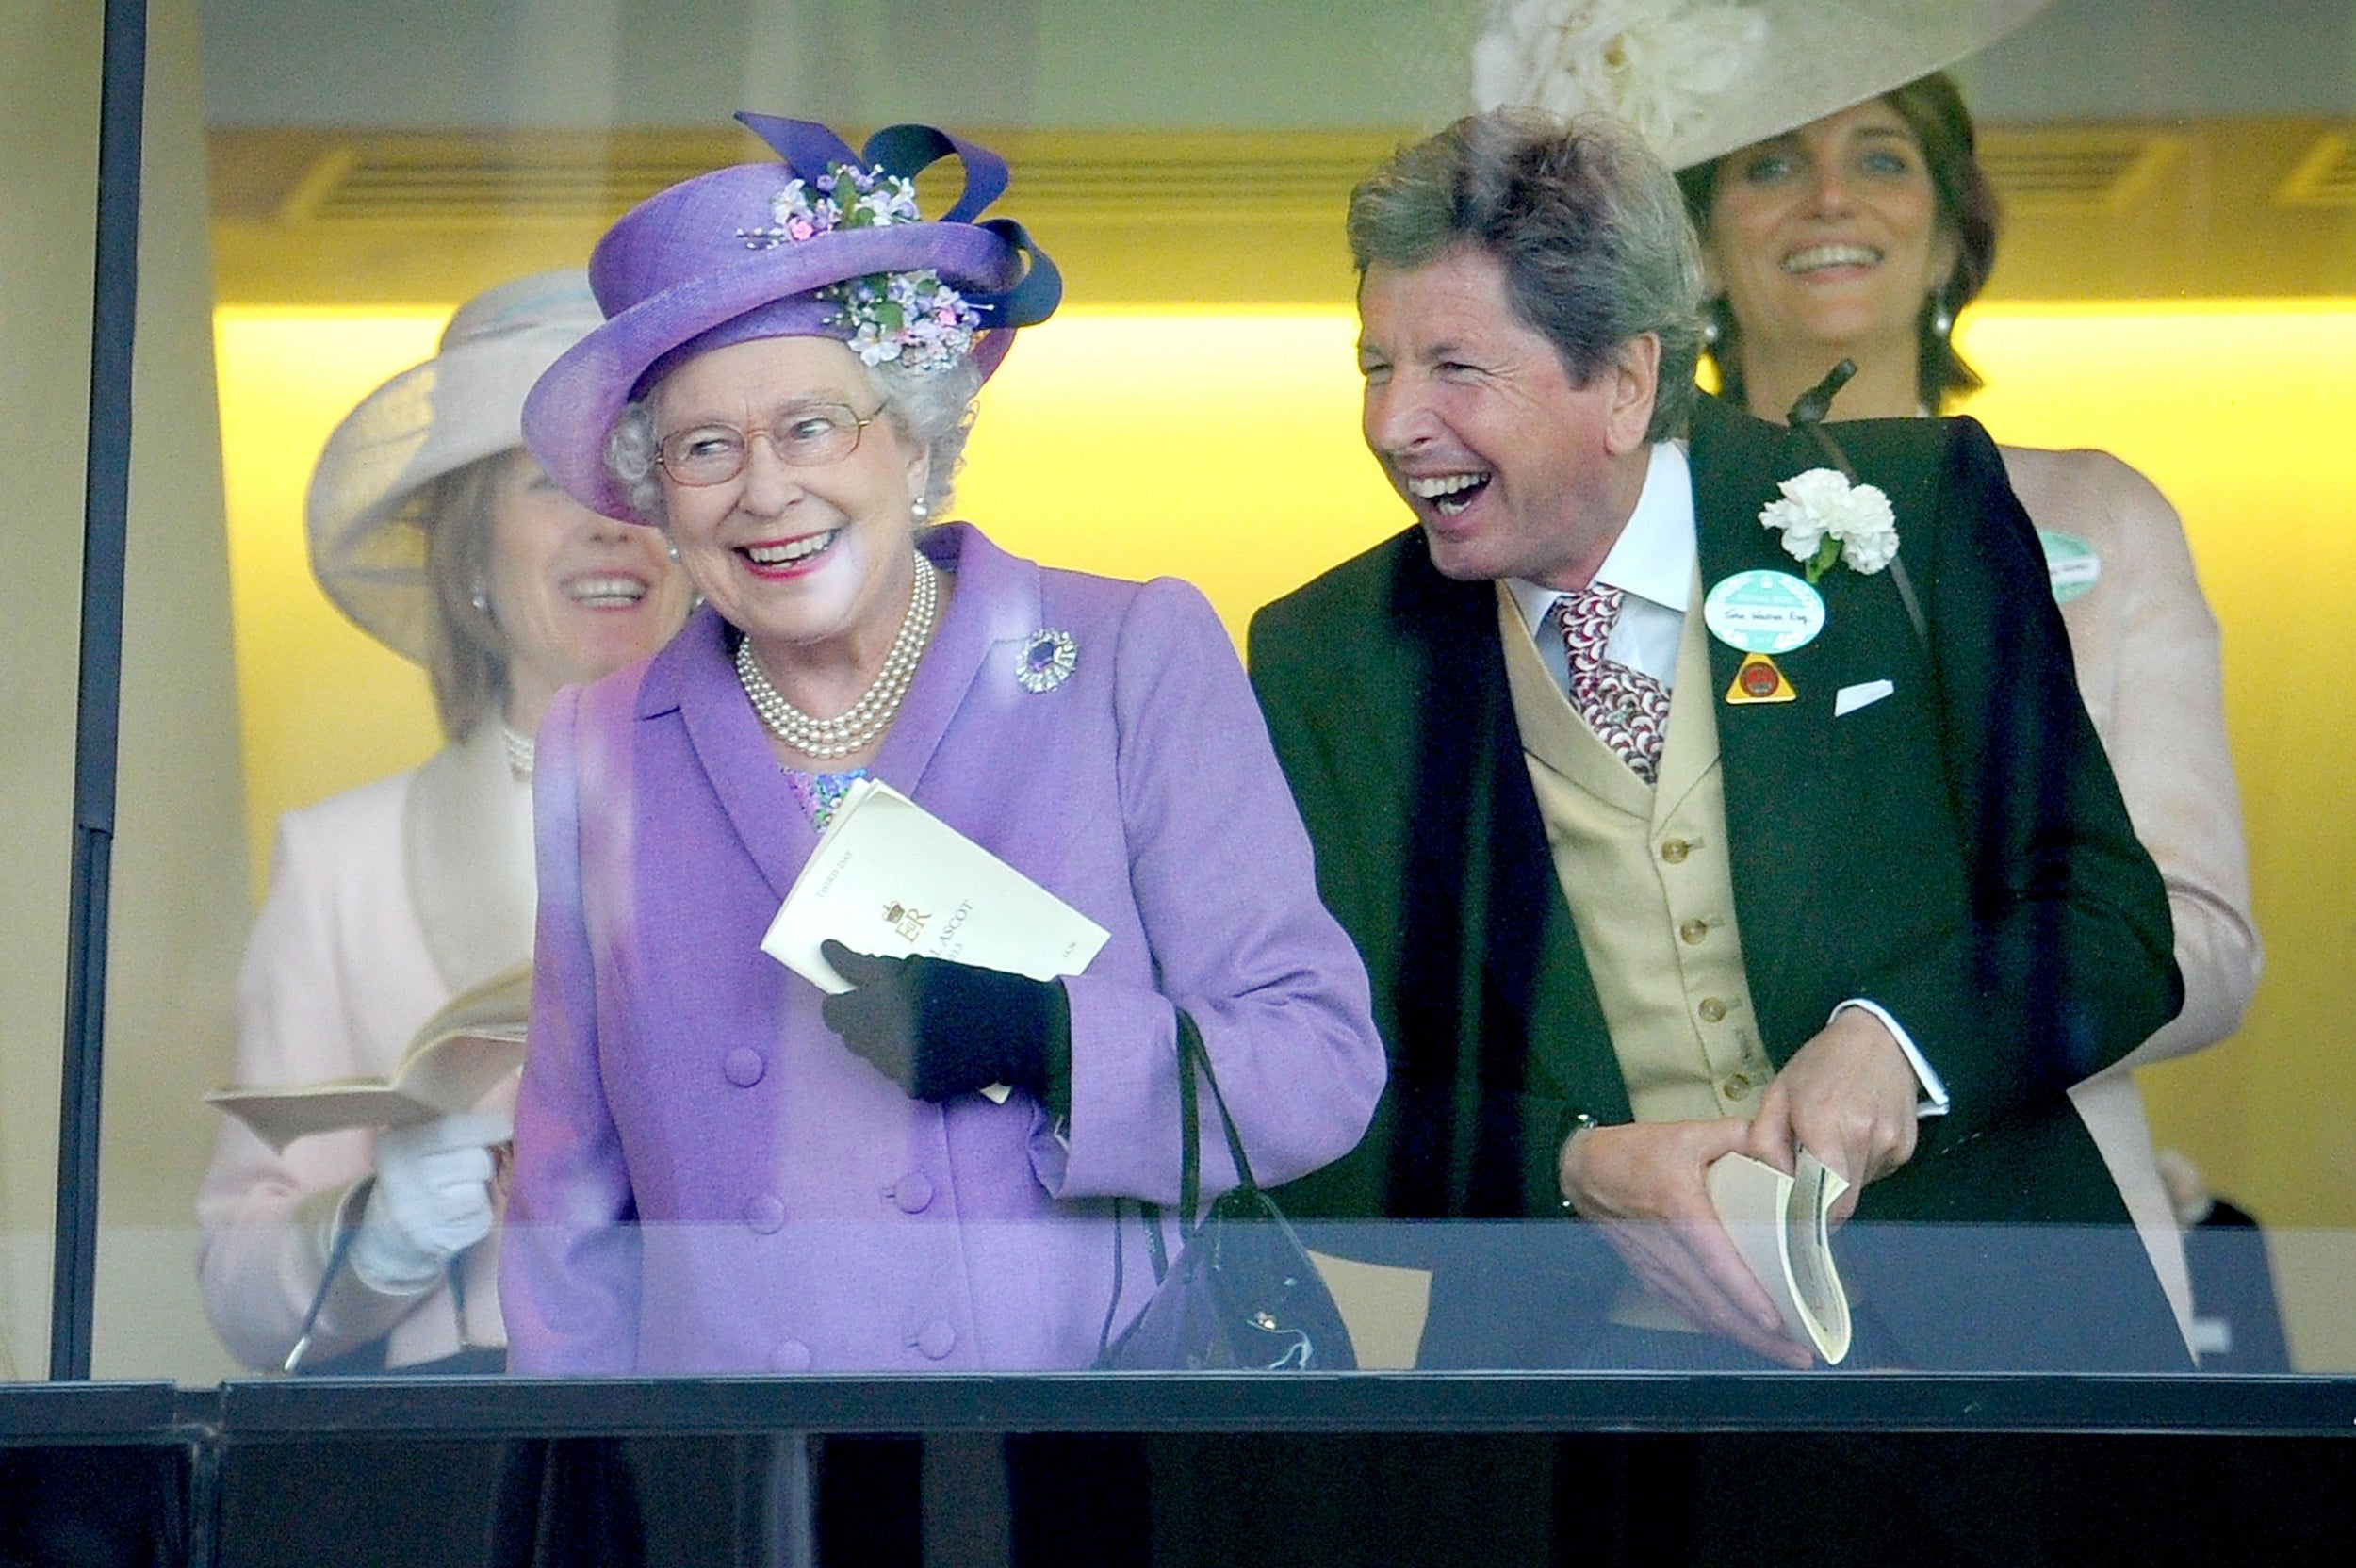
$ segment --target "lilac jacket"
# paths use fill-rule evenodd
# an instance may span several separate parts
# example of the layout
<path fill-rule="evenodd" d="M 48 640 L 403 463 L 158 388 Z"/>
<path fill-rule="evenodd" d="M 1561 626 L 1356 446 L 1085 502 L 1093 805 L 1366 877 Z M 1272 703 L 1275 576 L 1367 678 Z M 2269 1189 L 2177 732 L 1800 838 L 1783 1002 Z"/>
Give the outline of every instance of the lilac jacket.
<path fill-rule="evenodd" d="M 1108 928 L 1108 946 L 1069 987 L 1072 1029 L 1072 1116 L 1060 1130 L 1032 1099 L 914 1102 L 825 1028 L 817 990 L 759 950 L 761 936 L 816 841 L 732 673 L 721 620 L 705 611 L 652 661 L 557 698 L 540 737 L 535 799 L 541 895 L 532 1044 L 520 1095 L 501 1286 L 514 1369 L 531 1373 L 1051 1369 L 1087 1366 L 1112 1302 L 1115 1196 L 1174 1202 L 1180 1164 L 1174 1004 L 1196 1019 L 1259 1180 L 1272 1185 L 1340 1157 L 1364 1133 L 1385 1071 L 1360 959 L 1316 893 L 1310 848 L 1233 648 L 1201 594 L 1171 579 L 1141 585 L 1040 568 L 958 524 L 931 531 L 922 547 L 956 579 L 956 595 L 872 771 Z M 1061 686 L 1033 694 L 1015 679 L 1020 650 L 1043 627 L 1072 635 L 1078 664 Z M 1122 1321 L 1152 1289 L 1141 1231 L 1128 1218 Z M 1203 1135 L 1206 1188 L 1233 1182 L 1216 1127 Z"/>

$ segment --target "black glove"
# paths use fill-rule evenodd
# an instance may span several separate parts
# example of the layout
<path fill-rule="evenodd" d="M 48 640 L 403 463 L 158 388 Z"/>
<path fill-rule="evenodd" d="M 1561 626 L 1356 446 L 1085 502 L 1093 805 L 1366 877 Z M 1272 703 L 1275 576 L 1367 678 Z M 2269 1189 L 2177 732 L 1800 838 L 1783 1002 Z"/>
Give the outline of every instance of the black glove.
<path fill-rule="evenodd" d="M 822 944 L 822 956 L 855 989 L 825 999 L 824 1020 L 851 1048 L 916 1098 L 938 1102 L 998 1083 L 1027 1090 L 1044 1103 L 1069 1100 L 1070 1009 L 1063 985 L 934 957 L 878 957 L 857 953 L 830 939 Z M 1055 1079 L 1061 1080 L 1061 1095 L 1050 1094 Z"/>

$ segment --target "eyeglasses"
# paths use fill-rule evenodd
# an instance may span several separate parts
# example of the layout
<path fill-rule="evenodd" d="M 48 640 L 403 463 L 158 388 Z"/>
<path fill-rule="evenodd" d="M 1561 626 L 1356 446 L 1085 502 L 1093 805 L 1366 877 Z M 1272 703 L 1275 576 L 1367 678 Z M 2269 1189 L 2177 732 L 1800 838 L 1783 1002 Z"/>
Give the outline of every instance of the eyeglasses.
<path fill-rule="evenodd" d="M 765 436 L 779 462 L 794 467 L 813 467 L 843 461 L 856 450 L 864 429 L 879 416 L 885 404 L 862 418 L 845 404 L 825 401 L 798 404 L 780 413 L 769 427 L 750 433 L 724 423 L 702 424 L 661 438 L 656 460 L 674 482 L 691 488 L 727 483 L 744 470 L 752 434 Z"/>

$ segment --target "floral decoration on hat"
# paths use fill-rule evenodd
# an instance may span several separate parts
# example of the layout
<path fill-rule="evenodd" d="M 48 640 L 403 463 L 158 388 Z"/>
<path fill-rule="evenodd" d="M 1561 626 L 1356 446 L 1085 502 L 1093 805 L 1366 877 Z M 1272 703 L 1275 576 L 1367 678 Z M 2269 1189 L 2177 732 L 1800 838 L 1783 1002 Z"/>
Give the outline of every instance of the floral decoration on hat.
<path fill-rule="evenodd" d="M 936 269 L 924 268 L 902 271 L 868 273 L 817 289 L 818 296 L 839 303 L 843 323 L 852 330 L 847 345 L 869 366 L 896 361 L 923 371 L 942 369 L 972 350 L 982 318 L 958 290 L 943 282 Z M 782 244 L 805 242 L 836 231 L 923 222 L 912 179 L 883 169 L 835 162 L 814 180 L 792 179 L 771 199 L 772 224 L 735 231 L 749 250 L 767 250 Z"/>
<path fill-rule="evenodd" d="M 1763 527 L 1781 532 L 1784 550 L 1802 563 L 1808 582 L 1817 582 L 1838 559 L 1864 576 L 1881 572 L 1896 556 L 1899 544 L 1893 510 L 1886 494 L 1874 485 L 1856 482 L 1833 468 L 1817 466 L 1780 482 L 1781 498 L 1763 508 L 1759 518 Z"/>
<path fill-rule="evenodd" d="M 1670 146 L 1710 122 L 1715 99 L 1756 63 L 1766 37 L 1766 22 L 1757 11 L 1707 0 L 1497 0 L 1473 55 L 1475 101 L 1484 105 L 1522 104 L 1567 116 L 1588 110 L 1607 110 L 1628 122 L 1653 147 Z"/>

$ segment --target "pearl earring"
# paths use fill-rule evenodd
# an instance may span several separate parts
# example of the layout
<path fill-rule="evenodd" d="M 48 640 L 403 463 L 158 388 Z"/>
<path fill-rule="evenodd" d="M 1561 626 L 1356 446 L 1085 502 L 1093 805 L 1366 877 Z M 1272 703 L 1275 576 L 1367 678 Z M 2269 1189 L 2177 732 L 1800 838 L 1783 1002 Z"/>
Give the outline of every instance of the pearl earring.
<path fill-rule="evenodd" d="M 1714 294 L 1704 300 L 1701 310 L 1700 341 L 1703 351 L 1714 353 L 1727 335 L 1728 305 L 1725 294 Z"/>
<path fill-rule="evenodd" d="M 1943 344 L 1950 339 L 1955 320 L 1955 310 L 1949 302 L 1945 290 L 1941 289 L 1931 298 L 1932 311 L 1929 321 L 1929 330 L 1934 338 Z"/>
<path fill-rule="evenodd" d="M 477 612 L 487 616 L 491 609 L 486 588 L 479 583 L 472 591 L 470 600 Z"/>
<path fill-rule="evenodd" d="M 672 564 L 677 565 L 681 563 L 681 556 L 676 542 L 666 537 L 663 547 L 666 557 Z"/>
<path fill-rule="evenodd" d="M 911 514 L 914 521 L 923 522 L 929 516 L 929 505 L 922 496 L 911 500 Z"/>

